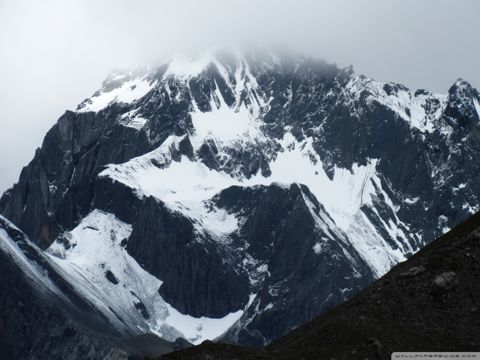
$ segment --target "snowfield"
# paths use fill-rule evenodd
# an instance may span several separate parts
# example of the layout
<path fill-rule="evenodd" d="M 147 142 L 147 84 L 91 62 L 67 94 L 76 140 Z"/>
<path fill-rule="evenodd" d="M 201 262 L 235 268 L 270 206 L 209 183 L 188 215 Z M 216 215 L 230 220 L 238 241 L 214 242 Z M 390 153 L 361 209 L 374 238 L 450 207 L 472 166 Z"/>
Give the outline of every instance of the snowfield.
<path fill-rule="evenodd" d="M 116 314 L 122 314 L 122 318 L 131 321 L 130 328 L 140 328 L 144 332 L 152 332 L 164 339 L 173 342 L 177 337 L 182 337 L 195 344 L 214 339 L 222 334 L 241 317 L 244 311 L 238 311 L 217 319 L 205 317 L 196 318 L 179 312 L 161 298 L 158 292 L 162 282 L 144 270 L 126 251 L 122 242 L 128 240 L 132 230 L 131 226 L 120 221 L 113 215 L 95 209 L 73 230 L 66 235 L 62 242 L 54 242 L 47 251 L 49 258 L 65 271 L 71 284 L 75 286 L 80 293 L 90 300 L 99 308 L 110 314 L 112 323 L 119 322 L 110 309 L 114 309 Z"/>

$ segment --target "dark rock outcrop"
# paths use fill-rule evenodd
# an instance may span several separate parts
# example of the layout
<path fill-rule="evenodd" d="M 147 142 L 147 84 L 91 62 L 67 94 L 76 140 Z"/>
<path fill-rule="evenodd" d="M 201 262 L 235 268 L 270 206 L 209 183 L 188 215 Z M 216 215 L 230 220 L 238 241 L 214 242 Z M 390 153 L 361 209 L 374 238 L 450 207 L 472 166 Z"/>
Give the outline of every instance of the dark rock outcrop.
<path fill-rule="evenodd" d="M 408 351 L 413 352 L 423 351 L 442 352 L 448 351 L 475 352 L 480 350 L 480 325 L 478 321 L 480 286 L 476 280 L 480 270 L 480 213 L 471 218 L 440 238 L 434 241 L 405 262 L 398 265 L 382 278 L 350 300 L 285 336 L 264 349 L 244 348 L 225 344 L 205 343 L 195 348 L 166 355 L 162 359 L 202 360 L 267 359 L 366 359 L 390 359 L 391 353 Z"/>

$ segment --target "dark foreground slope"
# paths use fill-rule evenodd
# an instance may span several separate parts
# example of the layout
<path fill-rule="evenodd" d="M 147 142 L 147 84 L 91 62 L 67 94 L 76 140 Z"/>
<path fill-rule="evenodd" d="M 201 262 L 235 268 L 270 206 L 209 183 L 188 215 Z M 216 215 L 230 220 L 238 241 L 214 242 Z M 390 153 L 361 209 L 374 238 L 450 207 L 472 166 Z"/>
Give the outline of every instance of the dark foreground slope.
<path fill-rule="evenodd" d="M 264 350 L 256 350 L 223 344 L 205 343 L 196 348 L 167 355 L 161 359 L 359 359 L 389 359 L 392 352 L 397 351 L 480 351 L 480 283 L 478 279 L 480 272 L 480 212 L 429 245 L 405 262 L 400 264 L 371 286 L 349 301 L 275 342 Z"/>
<path fill-rule="evenodd" d="M 31 281 L 26 274 L 20 270 L 15 258 L 5 251 L 1 251 L 3 244 L 0 244 L 0 299 L 0 359 L 90 359 L 94 358 L 103 359 L 123 359 L 127 356 L 121 351 L 115 350 L 111 347 L 97 340 L 71 320 L 59 306 L 50 301 L 49 305 L 45 300 L 45 294 L 33 289 Z M 23 235 L 20 231 L 12 227 L 0 216 L 0 232 L 9 236 L 23 247 L 25 246 Z"/>
<path fill-rule="evenodd" d="M 151 333 L 133 333 L 116 331 L 110 323 L 111 320 L 100 314 L 90 300 L 81 296 L 76 287 L 65 278 L 65 274 L 18 229 L 0 215 L 0 359 L 64 360 L 91 359 L 113 360 L 142 359 L 146 356 L 153 357 L 186 345 L 181 341 L 171 344 Z"/>

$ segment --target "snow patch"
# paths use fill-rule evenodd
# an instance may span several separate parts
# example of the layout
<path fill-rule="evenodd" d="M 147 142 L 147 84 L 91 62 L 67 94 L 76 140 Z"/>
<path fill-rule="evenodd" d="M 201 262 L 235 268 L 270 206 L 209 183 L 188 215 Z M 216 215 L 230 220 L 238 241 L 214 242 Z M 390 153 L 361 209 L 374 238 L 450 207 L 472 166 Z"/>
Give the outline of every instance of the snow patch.
<path fill-rule="evenodd" d="M 64 239 L 55 241 L 47 251 L 49 258 L 65 270 L 71 283 L 109 317 L 114 324 L 118 322 L 117 315 L 132 328 L 137 328 L 142 332 L 150 331 L 170 342 L 182 336 L 196 345 L 207 339 L 212 340 L 224 332 L 243 315 L 243 309 L 218 319 L 205 317 L 197 318 L 181 313 L 164 301 L 157 291 L 163 282 L 144 270 L 127 252 L 124 247 L 132 231 L 131 225 L 124 223 L 111 214 L 95 209 L 73 230 L 65 235 Z M 63 245 L 66 239 L 68 246 Z M 111 313 L 114 308 L 115 314 Z M 110 275 L 108 279 L 107 271 Z"/>
<path fill-rule="evenodd" d="M 318 255 L 322 253 L 324 251 L 325 247 L 324 243 L 318 242 L 313 246 L 313 249 L 316 255 Z"/>
<path fill-rule="evenodd" d="M 420 197 L 416 197 L 414 198 L 405 198 L 404 202 L 405 200 L 405 204 L 406 203 L 410 205 L 415 204 L 418 202 L 419 198 Z"/>
<path fill-rule="evenodd" d="M 187 217 L 191 220 L 197 233 L 202 234 L 206 233 L 213 237 L 214 239 L 228 243 L 229 241 L 228 235 L 234 232 L 238 229 L 238 220 L 234 214 L 229 214 L 226 210 L 217 208 L 211 201 L 205 201 L 199 202 L 193 201 L 169 202 L 168 205 L 172 210 L 178 211 Z"/>
<path fill-rule="evenodd" d="M 148 119 L 146 119 L 140 116 L 136 115 L 137 110 L 133 110 L 128 112 L 120 117 L 119 122 L 121 125 L 138 130 L 140 130 L 145 126 L 148 121 Z"/>
<path fill-rule="evenodd" d="M 220 319 L 216 319 L 205 317 L 195 318 L 195 317 L 182 314 L 171 306 L 167 304 L 168 315 L 165 321 L 165 323 L 179 330 L 183 334 L 186 339 L 194 344 L 199 344 L 205 340 L 213 340 L 221 335 L 236 322 L 240 319 L 244 312 L 244 310 L 239 310 L 233 313 L 231 313 Z"/>
<path fill-rule="evenodd" d="M 130 103 L 143 97 L 152 89 L 155 83 L 145 77 L 124 82 L 121 86 L 115 88 L 108 91 L 102 90 L 93 95 L 93 96 L 82 103 L 77 110 L 77 112 L 97 112 L 105 108 L 109 105 L 116 102 L 126 103 Z"/>
<path fill-rule="evenodd" d="M 195 149 L 199 149 L 202 144 L 208 139 L 213 139 L 218 146 L 227 146 L 232 143 L 237 142 L 243 143 L 265 140 L 265 137 L 260 129 L 261 123 L 260 119 L 262 111 L 268 107 L 268 103 L 262 96 L 255 78 L 250 72 L 247 62 L 240 57 L 237 60 L 235 75 L 235 84 L 232 84 L 226 70 L 219 62 L 214 62 L 217 68 L 222 75 L 225 81 L 235 95 L 235 101 L 230 107 L 225 101 L 215 81 L 215 91 L 211 94 L 210 103 L 211 111 L 204 112 L 200 111 L 194 100 L 193 103 L 193 110 L 191 113 L 192 123 L 195 130 L 191 137 L 192 144 Z M 249 106 L 245 105 L 248 99 Z"/>
<path fill-rule="evenodd" d="M 474 106 L 477 113 L 477 115 L 480 119 L 480 104 L 478 98 L 474 97 L 473 100 Z"/>
<path fill-rule="evenodd" d="M 195 131 L 191 139 L 193 147 L 197 150 L 208 139 L 213 139 L 222 144 L 227 144 L 236 141 L 242 141 L 245 139 L 254 139 L 262 136 L 259 122 L 255 121 L 247 108 L 244 105 L 236 109 L 227 105 L 223 99 L 217 88 L 216 93 L 217 98 L 220 99 L 218 107 L 212 99 L 211 105 L 213 111 L 206 112 L 202 112 L 197 108 L 191 113 L 192 121 Z"/>
<path fill-rule="evenodd" d="M 365 98 L 368 105 L 376 101 L 392 110 L 409 123 L 411 127 L 419 130 L 423 133 L 432 133 L 435 129 L 435 123 L 440 118 L 447 103 L 447 96 L 438 94 L 424 93 L 417 94 L 401 86 L 394 84 L 385 84 L 365 77 L 358 76 L 353 78 L 349 83 L 346 88 L 353 98 L 358 101 L 362 92 L 367 91 L 369 95 Z M 389 85 L 396 90 L 388 94 L 385 89 L 385 85 Z"/>

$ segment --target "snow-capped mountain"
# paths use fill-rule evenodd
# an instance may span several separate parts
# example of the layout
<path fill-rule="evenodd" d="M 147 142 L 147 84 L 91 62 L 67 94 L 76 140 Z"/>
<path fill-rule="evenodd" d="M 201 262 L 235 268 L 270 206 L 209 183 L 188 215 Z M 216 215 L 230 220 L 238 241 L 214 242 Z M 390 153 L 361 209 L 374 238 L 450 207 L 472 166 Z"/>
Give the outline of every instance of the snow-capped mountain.
<path fill-rule="evenodd" d="M 0 200 L 0 213 L 21 228 L 43 252 L 42 256 L 78 294 L 108 320 L 113 336 L 154 334 L 170 343 L 181 337 L 195 344 L 218 337 L 239 343 L 265 344 L 353 295 L 440 234 L 479 209 L 480 167 L 474 160 L 480 152 L 480 93 L 463 80 L 458 80 L 444 96 L 422 90 L 412 91 L 399 84 L 378 82 L 355 74 L 351 68 L 342 69 L 308 57 L 257 52 L 215 51 L 193 57 L 174 57 L 158 67 L 114 71 L 104 82 L 100 90 L 80 104 L 76 111 L 67 111 L 50 131 L 30 164 L 23 169 L 20 179 Z"/>

